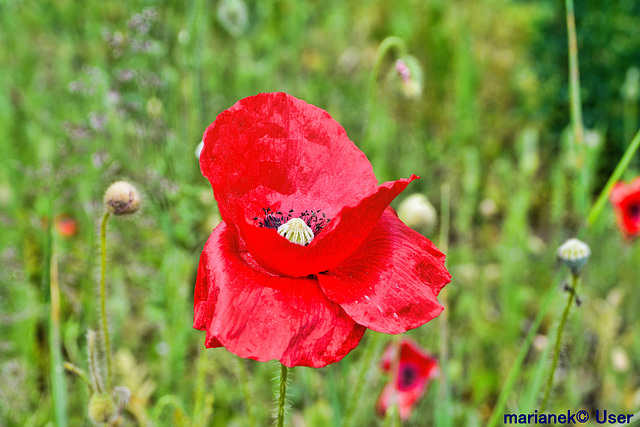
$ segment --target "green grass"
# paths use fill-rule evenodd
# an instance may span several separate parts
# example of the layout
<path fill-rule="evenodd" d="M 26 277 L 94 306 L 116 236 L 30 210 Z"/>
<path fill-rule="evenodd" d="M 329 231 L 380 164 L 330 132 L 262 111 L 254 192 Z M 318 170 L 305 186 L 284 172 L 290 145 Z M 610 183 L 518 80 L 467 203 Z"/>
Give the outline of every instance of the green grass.
<path fill-rule="evenodd" d="M 632 374 L 640 367 L 640 336 L 636 332 L 640 295 L 636 291 L 640 269 L 640 246 L 621 239 L 605 197 L 585 228 L 586 209 L 593 206 L 621 157 L 629 179 L 637 174 L 633 153 L 622 155 L 632 141 L 619 138 L 615 126 L 624 119 L 626 136 L 637 132 L 637 95 L 593 101 L 599 90 L 588 70 L 593 57 L 602 68 L 602 52 L 580 48 L 599 33 L 580 34 L 581 26 L 609 22 L 602 12 L 576 3 L 579 54 L 583 93 L 590 101 L 585 109 L 584 161 L 578 169 L 569 125 L 579 119 L 571 115 L 566 44 L 561 60 L 540 63 L 536 48 L 541 42 L 566 43 L 566 34 L 546 31 L 566 22 L 548 1 L 485 0 L 481 2 L 411 1 L 247 1 L 247 20 L 234 35 L 218 19 L 218 2 L 104 1 L 80 6 L 73 1 L 0 2 L 0 367 L 0 425 L 48 425 L 87 425 L 88 388 L 81 380 L 56 368 L 65 360 L 87 371 L 87 329 L 99 329 L 99 227 L 104 189 L 118 178 L 130 179 L 144 193 L 143 208 L 132 220 L 109 219 L 107 250 L 107 299 L 116 385 L 128 386 L 134 394 L 125 416 L 132 423 L 153 420 L 160 425 L 244 425 L 248 423 L 247 394 L 255 426 L 271 423 L 277 363 L 245 362 L 247 385 L 237 358 L 223 349 L 203 350 L 204 334 L 192 329 L 193 289 L 200 251 L 219 217 L 208 181 L 202 177 L 193 151 L 215 116 L 241 98 L 260 92 L 285 91 L 327 110 L 368 154 L 380 181 L 420 174 L 406 193 L 423 192 L 441 213 L 450 209 L 450 221 L 439 220 L 446 233 L 427 236 L 441 245 L 448 241 L 448 265 L 454 280 L 445 290 L 447 315 L 407 334 L 431 352 L 448 356 L 442 379 L 436 380 L 405 426 L 486 425 L 499 401 L 506 412 L 533 411 L 538 405 L 551 355 L 543 343 L 553 343 L 555 323 L 567 301 L 558 286 L 569 274 L 555 265 L 556 247 L 577 232 L 591 247 L 593 255 L 583 274 L 580 294 L 584 305 L 572 308 L 565 327 L 555 386 L 547 407 L 551 411 L 606 409 L 616 413 L 637 413 L 639 384 Z M 315 425 L 383 425 L 373 407 L 386 380 L 367 351 L 382 348 L 390 338 L 367 332 L 360 346 L 339 363 L 322 369 L 296 368 L 290 372 L 288 417 Z M 380 44 L 389 36 L 398 36 L 421 65 L 425 83 L 420 98 L 407 99 L 392 68 L 398 53 L 392 49 L 380 59 L 378 76 L 372 74 Z M 626 61 L 626 51 L 611 51 L 604 94 L 619 91 L 630 66 L 618 64 L 616 54 Z M 71 215 L 80 227 L 73 238 L 62 238 L 52 222 L 61 214 Z M 499 397 L 517 359 L 523 363 L 511 380 L 512 390 Z M 55 321 L 51 297 L 56 284 L 60 293 L 59 319 Z M 144 14 L 149 26 L 129 24 L 135 14 Z M 611 8 L 611 22 L 621 22 L 617 14 L 636 12 Z M 597 129 L 600 143 L 588 145 L 591 129 Z M 57 282 L 50 276 L 52 259 L 57 264 Z M 363 391 L 355 400 L 351 393 L 356 382 Z M 441 186 L 451 189 L 442 203 Z M 376 103 L 371 102 L 372 78 Z"/>

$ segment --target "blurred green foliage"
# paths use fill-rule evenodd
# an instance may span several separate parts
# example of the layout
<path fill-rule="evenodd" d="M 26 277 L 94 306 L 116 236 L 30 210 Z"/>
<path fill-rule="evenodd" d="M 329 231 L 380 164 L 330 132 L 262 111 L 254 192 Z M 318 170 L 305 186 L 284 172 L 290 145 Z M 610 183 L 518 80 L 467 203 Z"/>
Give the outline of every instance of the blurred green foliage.
<path fill-rule="evenodd" d="M 621 98 L 620 91 L 630 68 L 640 66 L 636 25 L 640 6 L 629 0 L 602 7 L 598 1 L 579 1 L 576 5 L 585 123 L 593 131 L 587 178 L 573 176 L 571 147 L 563 133 L 569 122 L 565 17 L 561 3 L 549 1 L 471 0 L 254 1 L 228 0 L 97 2 L 0 0 L 0 16 L 0 324 L 0 425 L 44 425 L 53 419 L 48 334 L 50 323 L 49 260 L 56 262 L 61 295 L 60 327 L 63 359 L 86 369 L 86 330 L 97 327 L 97 230 L 103 190 L 114 180 L 127 177 L 144 193 L 143 209 L 133 220 L 109 222 L 108 307 L 116 363 L 117 383 L 134 392 L 126 414 L 130 422 L 154 420 L 160 425 L 245 425 L 247 412 L 236 357 L 221 349 L 203 351 L 204 334 L 191 329 L 193 287 L 200 250 L 219 218 L 209 184 L 201 175 L 194 151 L 206 126 L 235 101 L 258 92 L 285 91 L 329 111 L 370 158 L 380 181 L 421 174 L 407 192 L 423 192 L 439 210 L 442 183 L 450 185 L 452 214 L 448 261 L 454 280 L 445 290 L 449 347 L 447 375 L 451 398 L 442 403 L 437 380 L 406 425 L 480 425 L 487 421 L 515 355 L 548 289 L 565 273 L 554 265 L 555 247 L 578 230 L 584 219 L 576 215 L 573 190 L 580 183 L 596 194 L 626 145 L 623 122 L 637 126 L 637 97 Z M 583 276 L 583 305 L 569 321 L 558 384 L 550 410 L 581 408 L 630 412 L 640 407 L 640 388 L 632 374 L 640 368 L 640 340 L 635 330 L 640 299 L 634 288 L 640 273 L 638 244 L 622 242 L 608 211 L 583 238 L 594 252 Z M 294 368 L 290 389 L 291 415 L 297 425 L 341 425 L 350 402 L 353 383 L 363 371 L 367 382 L 354 417 L 355 425 L 379 425 L 374 409 L 375 398 L 387 379 L 373 366 L 362 366 L 367 347 L 377 343 L 369 331 L 360 346 L 341 362 L 323 369 Z M 407 88 L 394 70 L 397 51 L 386 54 L 375 82 L 376 102 L 372 105 L 369 81 L 379 43 L 392 34 L 400 38 L 423 73 L 421 96 L 407 97 Z M 565 297 L 559 291 L 550 314 L 546 316 L 506 408 L 513 413 L 538 398 L 529 385 Z M 259 426 L 269 423 L 276 364 L 247 362 L 253 411 Z M 76 377 L 65 375 L 69 425 L 87 425 L 88 391 Z M 442 317 L 409 334 L 432 352 L 439 352 Z M 76 234 L 66 238 L 54 228 L 61 214 L 72 216 L 79 226 Z M 53 238 L 50 252 L 47 238 L 50 228 Z"/>

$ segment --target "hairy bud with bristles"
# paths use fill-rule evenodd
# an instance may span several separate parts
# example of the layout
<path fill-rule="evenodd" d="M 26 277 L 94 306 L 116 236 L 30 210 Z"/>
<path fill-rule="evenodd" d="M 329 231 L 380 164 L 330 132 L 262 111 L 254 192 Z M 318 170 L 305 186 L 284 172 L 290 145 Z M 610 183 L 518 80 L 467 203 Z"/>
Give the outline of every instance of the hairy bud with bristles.
<path fill-rule="evenodd" d="M 88 406 L 88 414 L 90 419 L 94 425 L 102 425 L 112 420 L 117 415 L 115 403 L 112 398 L 108 393 L 104 392 L 102 393 L 94 393 L 90 398 Z"/>
<path fill-rule="evenodd" d="M 131 184 L 125 181 L 117 181 L 109 186 L 104 195 L 104 204 L 109 212 L 115 215 L 127 215 L 135 213 L 140 208 L 141 199 L 137 189 Z"/>
<path fill-rule="evenodd" d="M 585 243 L 575 238 L 570 238 L 558 248 L 557 255 L 560 261 L 571 269 L 572 274 L 576 275 L 586 263 L 591 253 L 589 246 Z"/>

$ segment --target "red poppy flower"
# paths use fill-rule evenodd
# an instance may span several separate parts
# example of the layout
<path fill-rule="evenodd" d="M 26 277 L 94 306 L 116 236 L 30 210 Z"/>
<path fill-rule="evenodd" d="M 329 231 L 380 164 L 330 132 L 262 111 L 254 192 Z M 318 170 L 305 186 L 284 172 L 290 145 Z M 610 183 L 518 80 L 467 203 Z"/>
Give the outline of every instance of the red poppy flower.
<path fill-rule="evenodd" d="M 56 229 L 61 236 L 65 238 L 70 238 L 74 236 L 77 232 L 78 228 L 78 223 L 74 219 L 67 215 L 61 215 L 56 218 L 55 225 Z"/>
<path fill-rule="evenodd" d="M 629 238 L 640 234 L 640 177 L 637 177 L 631 184 L 617 183 L 611 191 L 610 199 L 614 209 L 619 229 L 625 237 Z"/>
<path fill-rule="evenodd" d="M 390 343 L 383 354 L 381 362 L 381 368 L 384 372 L 391 373 L 392 379 L 384 388 L 377 402 L 377 411 L 382 417 L 392 405 L 397 405 L 400 417 L 404 420 L 408 420 L 416 403 L 424 394 L 430 381 L 439 375 L 439 367 L 437 359 L 425 352 L 413 341 L 405 338 L 399 343 Z"/>
<path fill-rule="evenodd" d="M 194 328 L 206 331 L 206 347 L 223 346 L 236 355 L 261 361 L 277 359 L 287 366 L 301 365 L 319 367 L 338 361 L 357 346 L 366 328 L 386 333 L 398 334 L 422 325 L 443 311 L 435 296 L 451 278 L 444 266 L 444 256 L 429 240 L 405 226 L 388 205 L 416 176 L 378 185 L 370 164 L 363 153 L 348 139 L 344 129 L 323 110 L 283 93 L 266 93 L 243 99 L 219 115 L 204 133 L 204 145 L 200 159 L 201 169 L 212 185 L 222 219 L 209 238 L 201 255 L 194 297 Z"/>

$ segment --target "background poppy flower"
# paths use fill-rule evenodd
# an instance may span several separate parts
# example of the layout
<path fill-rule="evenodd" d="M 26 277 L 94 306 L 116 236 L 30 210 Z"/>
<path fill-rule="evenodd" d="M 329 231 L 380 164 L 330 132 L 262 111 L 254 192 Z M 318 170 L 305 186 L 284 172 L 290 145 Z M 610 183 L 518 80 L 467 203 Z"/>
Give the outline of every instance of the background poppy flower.
<path fill-rule="evenodd" d="M 611 189 L 610 199 L 614 209 L 618 226 L 623 235 L 628 238 L 636 236 L 640 234 L 640 177 L 637 178 L 629 184 L 619 182 Z"/>
<path fill-rule="evenodd" d="M 393 404 L 397 405 L 400 417 L 404 420 L 408 420 L 416 403 L 424 394 L 430 381 L 439 375 L 439 367 L 437 359 L 425 352 L 413 341 L 405 338 L 399 343 L 390 343 L 385 350 L 381 362 L 381 369 L 392 375 L 392 379 L 384 388 L 377 402 L 377 411 L 382 417 Z"/>
<path fill-rule="evenodd" d="M 301 365 L 319 367 L 338 361 L 357 346 L 366 328 L 386 333 L 398 334 L 422 325 L 437 316 L 443 309 L 436 298 L 441 288 L 451 279 L 444 265 L 445 257 L 430 241 L 401 222 L 389 204 L 416 176 L 379 185 L 367 158 L 348 138 L 344 129 L 323 110 L 283 93 L 266 93 L 243 99 L 217 117 L 204 133 L 200 163 L 202 172 L 211 183 L 222 219 L 209 238 L 201 255 L 195 290 L 194 327 L 206 331 L 206 347 L 223 346 L 236 355 L 261 361 L 277 359 L 287 366 Z"/>

